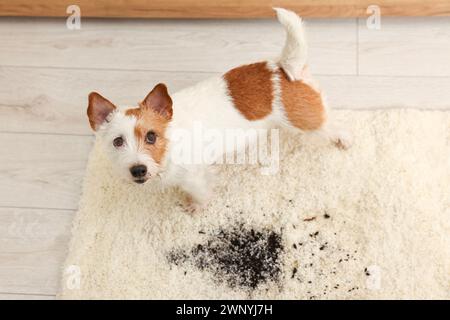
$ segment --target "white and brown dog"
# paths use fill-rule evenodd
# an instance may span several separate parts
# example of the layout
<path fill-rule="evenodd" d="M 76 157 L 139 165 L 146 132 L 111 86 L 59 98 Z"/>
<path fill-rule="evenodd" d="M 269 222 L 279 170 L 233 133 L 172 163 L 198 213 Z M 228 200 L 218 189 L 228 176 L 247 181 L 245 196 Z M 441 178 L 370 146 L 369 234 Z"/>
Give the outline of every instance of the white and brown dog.
<path fill-rule="evenodd" d="M 115 167 L 129 180 L 138 183 L 145 183 L 150 177 L 159 176 L 164 184 L 178 186 L 189 195 L 189 210 L 194 210 L 209 198 L 212 189 L 209 180 L 207 166 L 196 164 L 181 164 L 173 161 L 176 132 L 192 133 L 196 124 L 201 123 L 204 128 L 219 131 L 234 128 L 255 129 L 281 127 L 295 128 L 304 131 L 320 132 L 338 146 L 345 148 L 349 146 L 349 137 L 345 132 L 332 127 L 327 116 L 327 108 L 325 99 L 307 70 L 307 48 L 301 18 L 294 13 L 283 9 L 275 9 L 279 20 L 286 30 L 287 34 L 286 41 L 280 58 L 275 61 L 265 61 L 233 68 L 222 76 L 212 78 L 180 91 L 170 96 L 164 84 L 158 84 L 136 108 L 118 108 L 111 102 L 94 92 L 89 95 L 89 105 L 87 111 L 90 124 Z M 218 157 L 232 150 L 224 150 Z"/>

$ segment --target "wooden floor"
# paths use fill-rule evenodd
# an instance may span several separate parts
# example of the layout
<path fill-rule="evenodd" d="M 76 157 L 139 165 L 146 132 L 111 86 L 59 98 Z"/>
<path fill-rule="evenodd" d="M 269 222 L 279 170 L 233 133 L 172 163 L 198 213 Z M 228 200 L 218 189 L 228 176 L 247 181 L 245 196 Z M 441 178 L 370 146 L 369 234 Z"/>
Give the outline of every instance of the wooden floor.
<path fill-rule="evenodd" d="M 76 210 L 88 153 L 93 139 L 85 114 L 88 93 L 96 89 L 117 104 L 132 104 L 140 101 L 156 82 L 166 82 L 172 92 L 239 64 L 278 55 L 285 37 L 281 28 L 275 21 L 172 21 L 82 20 L 82 30 L 72 31 L 66 29 L 65 20 L 4 18 L 0 22 L 0 208 L 0 298 L 12 299 L 29 298 L 53 299 L 58 289 L 58 280 L 70 235 L 71 220 Z M 402 107 L 450 109 L 450 18 L 387 18 L 382 20 L 381 30 L 367 30 L 365 19 L 321 20 L 308 20 L 311 66 L 327 93 L 332 106 L 338 108 L 383 108 Z"/>

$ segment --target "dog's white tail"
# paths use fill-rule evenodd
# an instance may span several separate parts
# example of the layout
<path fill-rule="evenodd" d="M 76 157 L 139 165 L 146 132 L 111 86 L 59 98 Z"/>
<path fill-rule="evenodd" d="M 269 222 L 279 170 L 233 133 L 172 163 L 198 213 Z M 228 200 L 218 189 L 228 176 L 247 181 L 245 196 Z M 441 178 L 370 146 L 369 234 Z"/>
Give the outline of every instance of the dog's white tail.
<path fill-rule="evenodd" d="M 290 81 L 299 80 L 301 77 L 301 73 L 306 63 L 307 57 L 307 47 L 305 35 L 304 33 L 302 20 L 295 12 L 280 8 L 273 8 L 276 12 L 279 22 L 285 27 L 286 33 L 286 39 L 279 62 L 280 66 L 285 71 Z"/>

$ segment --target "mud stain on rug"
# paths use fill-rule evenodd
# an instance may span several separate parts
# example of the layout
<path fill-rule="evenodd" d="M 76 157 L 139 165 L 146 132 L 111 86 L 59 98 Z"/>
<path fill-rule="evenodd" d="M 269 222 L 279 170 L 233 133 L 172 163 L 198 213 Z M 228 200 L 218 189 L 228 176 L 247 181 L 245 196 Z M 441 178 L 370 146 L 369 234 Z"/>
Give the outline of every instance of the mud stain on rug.
<path fill-rule="evenodd" d="M 261 284 L 266 283 L 270 281 L 278 284 L 281 271 L 281 256 L 283 253 L 283 245 L 281 239 L 281 235 L 273 231 L 264 229 L 260 230 L 255 230 L 250 227 L 246 227 L 242 224 L 237 227 L 232 227 L 228 229 L 221 229 L 210 234 L 206 242 L 195 246 L 189 250 L 176 250 L 169 253 L 168 258 L 169 263 L 177 265 L 190 263 L 200 270 L 204 270 L 210 272 L 218 282 L 225 282 L 232 288 L 240 287 L 244 289 L 254 290 Z"/>

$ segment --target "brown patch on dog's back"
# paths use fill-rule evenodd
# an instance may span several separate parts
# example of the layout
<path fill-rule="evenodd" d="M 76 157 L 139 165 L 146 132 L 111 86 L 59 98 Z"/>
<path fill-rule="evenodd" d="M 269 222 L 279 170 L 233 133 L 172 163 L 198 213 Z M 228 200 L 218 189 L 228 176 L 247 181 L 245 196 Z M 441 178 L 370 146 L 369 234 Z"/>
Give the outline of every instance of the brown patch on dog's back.
<path fill-rule="evenodd" d="M 144 150 L 153 158 L 156 163 L 160 164 L 166 151 L 168 141 L 165 137 L 165 133 L 169 122 L 164 116 L 147 108 L 139 107 L 141 108 L 133 108 L 126 110 L 125 114 L 128 116 L 134 116 L 137 120 L 134 132 L 137 141 L 139 145 L 139 149 Z M 146 143 L 146 136 L 149 131 L 155 132 L 157 137 L 155 144 L 150 144 Z"/>
<path fill-rule="evenodd" d="M 264 118 L 272 112 L 273 91 L 272 72 L 268 67 L 266 62 L 261 62 L 242 66 L 235 68 L 227 72 L 224 76 L 224 78 L 227 83 L 230 95 L 235 107 L 249 120 L 258 120 Z"/>
<path fill-rule="evenodd" d="M 281 91 L 281 98 L 288 120 L 293 126 L 306 131 L 319 129 L 326 120 L 326 113 L 321 94 L 310 85 L 302 81 L 289 81 L 285 73 L 281 70 L 279 71 Z"/>

